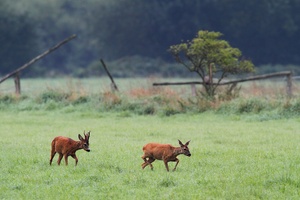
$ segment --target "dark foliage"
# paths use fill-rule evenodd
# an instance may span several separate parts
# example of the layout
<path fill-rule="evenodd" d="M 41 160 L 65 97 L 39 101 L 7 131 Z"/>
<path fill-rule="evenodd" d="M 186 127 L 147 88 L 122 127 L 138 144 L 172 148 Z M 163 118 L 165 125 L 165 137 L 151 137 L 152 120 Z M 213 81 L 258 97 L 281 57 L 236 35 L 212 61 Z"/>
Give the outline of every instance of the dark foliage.
<path fill-rule="evenodd" d="M 216 31 L 224 34 L 223 38 L 233 46 L 240 49 L 246 58 L 251 60 L 256 66 L 269 64 L 273 65 L 278 64 L 285 65 L 289 64 L 300 65 L 300 26 L 300 0 L 253 0 L 249 1 L 231 0 L 177 0 L 169 1 L 153 0 L 149 1 L 137 0 L 87 1 L 86 2 L 65 0 L 44 1 L 32 0 L 23 1 L 17 0 L 13 1 L 3 0 L 0 4 L 0 40 L 1 44 L 0 57 L 0 74 L 3 75 L 15 69 L 71 34 L 78 34 L 77 39 L 50 55 L 33 66 L 30 71 L 26 70 L 25 75 L 31 75 L 42 74 L 46 75 L 69 74 L 80 76 L 92 74 L 89 70 L 91 65 L 101 58 L 107 61 L 119 60 L 123 57 L 139 56 L 172 61 L 172 57 L 167 51 L 170 46 L 195 37 L 197 31 L 202 30 Z M 130 67 L 125 70 L 131 71 Z"/>

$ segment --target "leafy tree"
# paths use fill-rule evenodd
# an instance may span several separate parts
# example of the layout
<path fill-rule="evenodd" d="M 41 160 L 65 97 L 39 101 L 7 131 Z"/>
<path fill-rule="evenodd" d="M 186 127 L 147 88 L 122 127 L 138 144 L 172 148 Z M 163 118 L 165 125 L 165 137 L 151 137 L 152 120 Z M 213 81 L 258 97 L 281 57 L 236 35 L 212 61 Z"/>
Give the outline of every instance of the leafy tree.
<path fill-rule="evenodd" d="M 199 31 L 197 37 L 187 42 L 171 46 L 169 50 L 174 57 L 176 61 L 184 65 L 189 71 L 198 73 L 197 74 L 201 77 L 206 93 L 209 97 L 214 97 L 217 88 L 222 80 L 226 77 L 231 74 L 240 74 L 246 72 L 254 72 L 254 66 L 251 61 L 241 59 L 242 54 L 240 50 L 236 48 L 232 48 L 227 41 L 219 39 L 222 34 L 219 32 Z M 216 84 L 213 83 L 212 77 L 217 79 Z"/>

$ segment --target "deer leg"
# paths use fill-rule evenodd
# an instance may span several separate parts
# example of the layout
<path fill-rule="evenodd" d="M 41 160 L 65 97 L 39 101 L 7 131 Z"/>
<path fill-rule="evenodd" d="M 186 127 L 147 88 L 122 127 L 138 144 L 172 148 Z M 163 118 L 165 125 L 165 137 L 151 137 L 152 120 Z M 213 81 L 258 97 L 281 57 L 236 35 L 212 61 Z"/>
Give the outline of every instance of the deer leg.
<path fill-rule="evenodd" d="M 63 154 L 59 153 L 59 157 L 57 161 L 58 165 L 60 165 L 62 157 L 63 157 Z"/>
<path fill-rule="evenodd" d="M 154 165 L 150 164 L 156 160 L 153 158 L 149 158 L 148 161 L 148 165 L 150 165 L 151 170 L 153 170 L 153 166 Z"/>
<path fill-rule="evenodd" d="M 144 163 L 142 163 L 142 169 L 144 169 L 148 164 L 148 162 L 146 158 L 148 157 L 145 155 L 144 155 L 141 157 L 144 161 Z"/>
<path fill-rule="evenodd" d="M 75 166 L 77 166 L 78 160 L 77 156 L 74 154 L 70 156 L 73 156 L 71 157 L 75 159 Z"/>
<path fill-rule="evenodd" d="M 68 154 L 65 154 L 64 156 L 66 167 L 68 164 Z"/>
<path fill-rule="evenodd" d="M 145 162 L 142 164 L 142 169 L 144 169 L 148 164 L 149 163 Z"/>
<path fill-rule="evenodd" d="M 142 169 L 144 169 L 147 165 L 151 165 L 150 166 L 153 171 L 153 165 L 151 163 L 155 161 L 155 159 L 151 157 L 149 157 L 147 161 L 146 157 L 147 158 L 146 156 L 142 156 L 142 159 L 145 161 L 142 165 Z"/>
<path fill-rule="evenodd" d="M 174 171 L 175 171 L 177 166 L 179 162 L 179 159 L 176 158 L 175 162 L 176 162 L 175 166 L 173 170 Z"/>
<path fill-rule="evenodd" d="M 50 166 L 52 163 L 52 161 L 56 153 L 57 152 L 53 151 L 55 152 L 51 151 L 50 162 Z"/>
<path fill-rule="evenodd" d="M 168 162 L 167 160 L 164 160 L 164 163 L 167 171 L 169 171 Z"/>

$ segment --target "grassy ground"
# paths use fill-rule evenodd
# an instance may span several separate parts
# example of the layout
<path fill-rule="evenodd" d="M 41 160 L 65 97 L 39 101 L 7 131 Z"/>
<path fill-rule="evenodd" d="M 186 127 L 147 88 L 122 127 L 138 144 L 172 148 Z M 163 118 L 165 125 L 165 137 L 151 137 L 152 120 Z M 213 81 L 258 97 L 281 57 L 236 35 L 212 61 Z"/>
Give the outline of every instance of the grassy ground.
<path fill-rule="evenodd" d="M 175 199 L 298 199 L 300 195 L 300 180 L 299 176 L 300 164 L 299 148 L 300 134 L 300 118 L 283 119 L 260 122 L 256 115 L 232 115 L 214 114 L 207 112 L 200 114 L 181 114 L 164 117 L 156 115 L 143 116 L 120 112 L 110 113 L 75 111 L 68 113 L 59 110 L 49 111 L 13 111 L 5 110 L 0 112 L 0 167 L 1 171 L 0 180 L 0 199 Z M 163 162 L 155 160 L 153 172 L 149 168 L 141 169 L 142 159 L 142 147 L 145 143 L 152 142 L 170 143 L 178 147 L 177 138 L 184 142 L 191 140 L 190 145 L 191 157 L 179 156 L 180 162 L 175 172 L 166 172 Z M 73 159 L 69 157 L 69 166 L 56 166 L 57 155 L 54 159 L 54 163 L 49 167 L 50 143 L 55 136 L 62 135 L 77 139 L 77 135 L 84 130 L 91 130 L 90 144 L 91 152 L 78 151 L 77 156 L 79 160 L 77 168 Z M 174 163 L 170 163 L 170 168 L 174 168 Z"/>

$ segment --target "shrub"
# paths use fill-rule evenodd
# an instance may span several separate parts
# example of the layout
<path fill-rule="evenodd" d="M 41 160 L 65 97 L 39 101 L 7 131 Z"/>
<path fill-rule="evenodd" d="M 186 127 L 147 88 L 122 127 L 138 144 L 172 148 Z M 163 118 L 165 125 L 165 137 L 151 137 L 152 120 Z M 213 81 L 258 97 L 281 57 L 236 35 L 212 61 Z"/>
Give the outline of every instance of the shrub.
<path fill-rule="evenodd" d="M 120 105 L 122 102 L 122 100 L 119 95 L 115 94 L 117 93 L 109 92 L 107 91 L 102 94 L 100 98 L 100 102 L 103 103 L 104 107 L 107 109 L 111 109 L 116 107 L 116 105 Z"/>
<path fill-rule="evenodd" d="M 300 112 L 300 99 L 297 99 L 293 101 L 286 101 L 281 108 L 279 112 L 280 112 L 280 114 L 285 116 L 287 117 L 294 116 L 298 116 Z"/>
<path fill-rule="evenodd" d="M 224 113 L 222 114 L 228 113 L 241 114 L 248 113 L 252 113 L 256 114 L 260 113 L 264 111 L 268 111 L 273 109 L 277 107 L 273 103 L 263 99 L 253 98 L 249 98 L 251 99 L 237 99 L 230 101 L 225 102 L 221 102 L 218 108 L 216 108 L 216 111 L 219 113 Z"/>
<path fill-rule="evenodd" d="M 65 99 L 66 99 L 67 95 L 67 94 L 59 92 L 52 90 L 50 90 L 40 94 L 40 97 L 39 97 L 42 103 L 46 103 L 48 101 L 52 101 L 59 102 Z"/>
<path fill-rule="evenodd" d="M 76 99 L 72 101 L 74 102 L 72 102 L 74 105 L 79 104 L 81 104 L 89 102 L 90 98 L 86 96 L 80 96 Z"/>
<path fill-rule="evenodd" d="M 0 96 L 0 102 L 6 104 L 8 104 L 13 103 L 17 101 L 17 97 L 12 95 L 2 95 L 4 96 Z"/>
<path fill-rule="evenodd" d="M 246 101 L 242 101 L 238 106 L 238 110 L 237 108 L 238 113 L 258 113 L 264 109 L 264 108 L 268 106 L 263 101 L 256 99 L 247 99 Z"/>
<path fill-rule="evenodd" d="M 180 112 L 180 111 L 173 107 L 166 106 L 168 107 L 163 108 L 161 114 L 164 116 L 169 116 L 173 115 L 181 113 Z"/>

